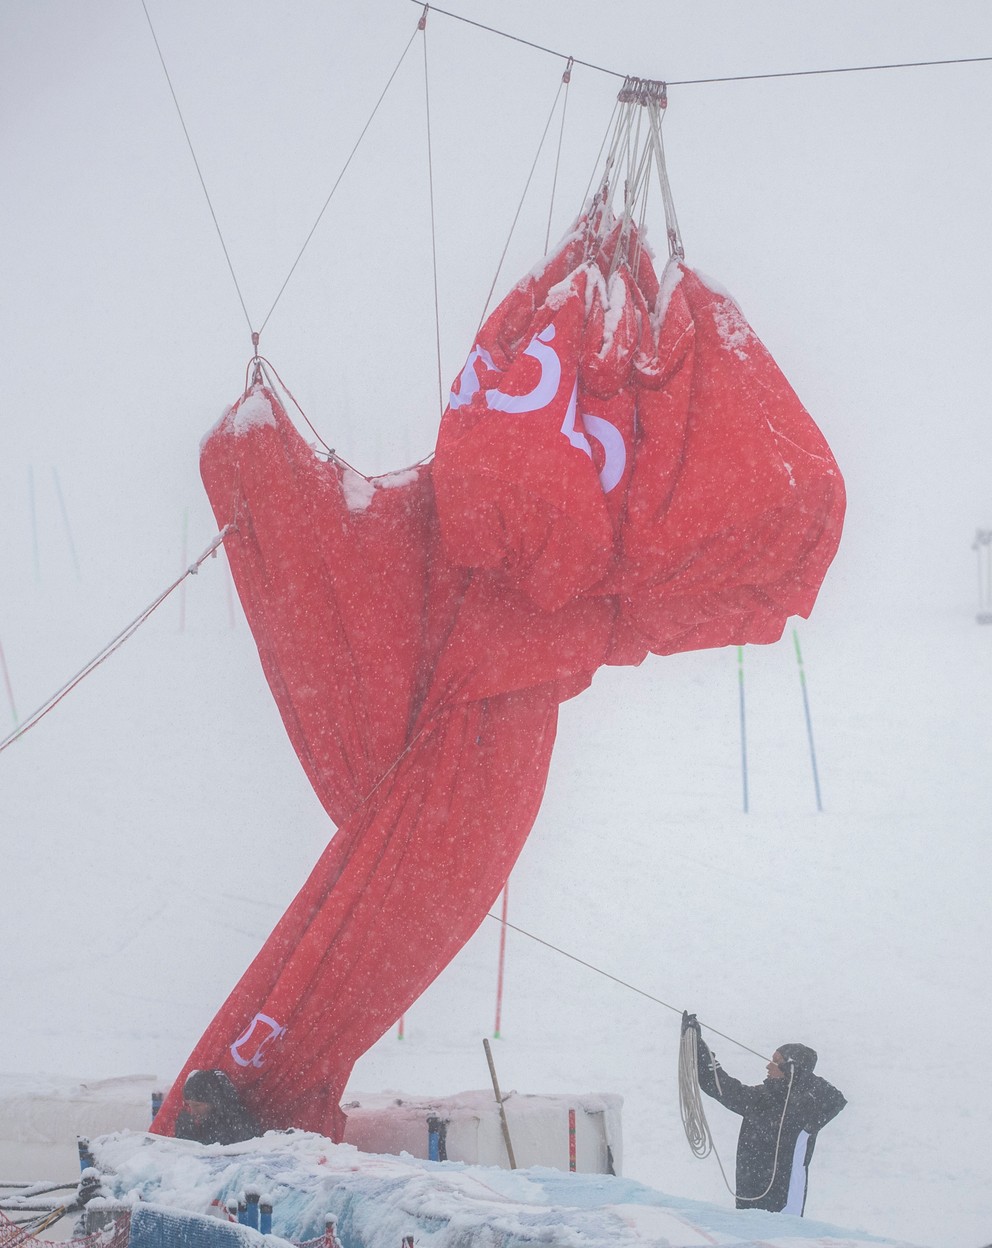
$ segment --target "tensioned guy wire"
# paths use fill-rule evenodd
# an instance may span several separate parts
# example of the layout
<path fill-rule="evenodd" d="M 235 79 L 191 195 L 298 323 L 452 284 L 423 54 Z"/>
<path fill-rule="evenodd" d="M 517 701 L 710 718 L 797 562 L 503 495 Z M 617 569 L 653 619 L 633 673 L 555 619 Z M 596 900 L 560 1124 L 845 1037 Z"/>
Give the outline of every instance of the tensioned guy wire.
<path fill-rule="evenodd" d="M 217 534 L 199 557 L 146 607 L 114 638 L 64 685 L 52 695 L 10 734 L 0 741 L 0 753 L 20 738 L 58 705 L 67 694 L 125 643 L 164 601 L 191 575 L 195 575 L 207 558 L 213 555 L 229 533 L 232 526 L 228 525 Z"/>
<path fill-rule="evenodd" d="M 775 72 L 682 80 L 666 80 L 668 86 L 683 86 L 834 74 L 992 62 L 992 56 L 978 56 L 906 62 L 898 62 L 792 71 Z M 625 79 L 628 75 L 616 70 L 576 58 L 515 35 L 432 5 L 430 10 L 510 40 L 607 75 Z M 412 0 L 422 6 L 424 0 Z"/>
<path fill-rule="evenodd" d="M 339 173 L 285 280 L 275 298 L 260 328 L 260 332 L 264 329 L 298 265 L 338 187 L 353 159 L 420 29 L 419 24 L 411 36 L 387 81 L 353 147 Z"/>
<path fill-rule="evenodd" d="M 256 346 L 258 337 L 265 328 L 295 271 L 339 185 L 351 163 L 421 27 L 415 29 L 387 81 L 314 222 L 256 334 L 206 184 L 164 56 L 145 0 L 141 0 L 146 19 L 190 152 L 244 314 Z"/>
<path fill-rule="evenodd" d="M 255 332 L 245 302 L 208 190 L 189 133 L 147 6 L 145 0 L 141 0 L 142 6 L 174 103 L 214 225 L 250 331 Z"/>
<path fill-rule="evenodd" d="M 440 307 L 438 283 L 438 266 L 432 144 L 431 123 L 430 87 L 426 22 L 427 7 L 417 28 L 423 33 L 423 56 L 428 180 L 430 217 L 435 330 L 436 360 L 438 391 L 439 413 L 444 414 L 444 401 L 440 334 Z"/>
<path fill-rule="evenodd" d="M 673 1011 L 681 1016 L 684 1011 L 680 1008 L 670 1004 L 598 967 L 507 921 L 490 912 L 485 916 L 574 962 L 651 1001 Z M 770 1058 L 738 1040 L 705 1023 L 701 1023 L 707 1030 L 767 1062 Z"/>

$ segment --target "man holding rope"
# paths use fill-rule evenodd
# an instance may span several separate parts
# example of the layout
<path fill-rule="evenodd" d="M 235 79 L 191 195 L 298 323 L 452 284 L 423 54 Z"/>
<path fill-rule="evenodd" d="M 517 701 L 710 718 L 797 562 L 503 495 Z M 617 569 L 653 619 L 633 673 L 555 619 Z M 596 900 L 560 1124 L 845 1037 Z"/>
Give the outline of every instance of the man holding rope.
<path fill-rule="evenodd" d="M 699 1024 L 694 1015 L 683 1016 L 683 1032 L 695 1030 L 699 1085 L 702 1091 L 742 1117 L 736 1160 L 736 1206 L 802 1215 L 805 1205 L 809 1165 L 818 1132 L 844 1108 L 846 1100 L 839 1090 L 812 1073 L 817 1061 L 817 1052 L 802 1044 L 785 1044 L 778 1047 L 767 1067 L 768 1075 L 761 1085 L 746 1085 L 725 1073 L 699 1034 Z"/>

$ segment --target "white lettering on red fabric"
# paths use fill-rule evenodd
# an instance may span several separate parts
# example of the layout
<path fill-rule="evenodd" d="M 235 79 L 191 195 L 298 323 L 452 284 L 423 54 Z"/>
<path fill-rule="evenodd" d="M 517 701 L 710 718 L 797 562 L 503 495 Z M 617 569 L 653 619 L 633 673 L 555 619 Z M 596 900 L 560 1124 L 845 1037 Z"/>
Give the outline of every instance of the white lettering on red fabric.
<path fill-rule="evenodd" d="M 609 494 L 621 480 L 626 464 L 626 447 L 622 434 L 612 423 L 599 416 L 588 414 L 579 415 L 577 404 L 577 385 L 576 381 L 561 430 L 572 446 L 592 457 L 592 448 L 589 441 L 590 437 L 600 444 L 604 453 L 604 464 L 598 475 L 604 493 Z"/>
<path fill-rule="evenodd" d="M 598 475 L 604 493 L 610 493 L 622 479 L 627 460 L 627 449 L 621 432 L 605 418 L 590 414 L 577 414 L 577 378 L 561 430 L 572 446 L 593 458 L 590 438 L 600 444 L 604 455 L 604 464 Z M 551 323 L 531 340 L 523 352 L 538 361 L 541 371 L 537 384 L 525 395 L 510 395 L 495 387 L 485 390 L 486 405 L 492 411 L 521 414 L 542 410 L 557 396 L 562 374 L 560 358 L 551 343 L 555 336 L 555 326 Z M 498 371 L 490 354 L 476 343 L 470 353 L 459 378 L 457 395 L 452 388 L 449 399 L 450 408 L 456 409 L 468 404 L 481 388 L 475 365 L 480 359 L 490 371 Z"/>
<path fill-rule="evenodd" d="M 257 1013 L 243 1033 L 231 1046 L 230 1050 L 233 1060 L 242 1067 L 259 1067 L 264 1063 L 263 1051 L 273 1041 L 285 1035 L 287 1028 L 264 1013 Z M 257 1027 L 261 1029 L 255 1041 L 253 1050 L 247 1053 L 243 1051 L 255 1035 Z"/>
<path fill-rule="evenodd" d="M 449 398 L 449 407 L 456 409 L 468 404 L 480 388 L 479 378 L 474 366 L 477 360 L 481 359 L 487 368 L 493 371 L 497 371 L 491 356 L 485 349 L 475 344 L 459 377 L 459 389 L 457 395 L 452 388 Z"/>
<path fill-rule="evenodd" d="M 508 395 L 496 388 L 486 391 L 487 406 L 492 410 L 516 414 L 529 413 L 543 409 L 556 397 L 561 378 L 561 364 L 557 352 L 549 344 L 555 334 L 555 326 L 550 324 L 532 339 L 523 353 L 539 361 L 541 372 L 539 380 L 531 391 L 523 395 Z"/>

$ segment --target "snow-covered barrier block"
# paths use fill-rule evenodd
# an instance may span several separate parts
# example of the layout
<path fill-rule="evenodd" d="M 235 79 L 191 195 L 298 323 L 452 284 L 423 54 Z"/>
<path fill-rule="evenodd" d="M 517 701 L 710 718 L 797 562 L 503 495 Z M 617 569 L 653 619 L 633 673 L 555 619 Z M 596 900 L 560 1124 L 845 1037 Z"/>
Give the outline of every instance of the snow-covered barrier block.
<path fill-rule="evenodd" d="M 445 1159 L 470 1164 L 510 1168 L 498 1105 L 491 1092 L 472 1091 L 448 1097 L 427 1098 L 393 1094 L 356 1095 L 341 1105 L 348 1117 L 344 1140 L 366 1153 L 398 1155 L 404 1153 L 423 1159 Z M 512 1092 L 505 1096 L 503 1104 L 517 1168 L 543 1166 L 568 1171 L 570 1167 L 570 1110 L 574 1113 L 575 1170 L 580 1173 L 620 1174 L 622 1169 L 621 1096 L 610 1094 L 529 1095 Z"/>

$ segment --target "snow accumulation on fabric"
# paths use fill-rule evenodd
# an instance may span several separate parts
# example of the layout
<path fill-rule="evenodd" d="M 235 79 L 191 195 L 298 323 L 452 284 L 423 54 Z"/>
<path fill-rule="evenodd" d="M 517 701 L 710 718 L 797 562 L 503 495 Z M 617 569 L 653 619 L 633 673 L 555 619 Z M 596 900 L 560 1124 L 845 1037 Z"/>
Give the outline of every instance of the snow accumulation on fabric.
<path fill-rule="evenodd" d="M 235 434 L 242 435 L 258 425 L 275 425 L 275 417 L 270 403 L 266 396 L 261 391 L 255 391 L 239 404 L 233 417 L 232 428 Z"/>
<path fill-rule="evenodd" d="M 273 1233 L 296 1242 L 322 1235 L 327 1213 L 336 1216 L 338 1236 L 345 1248 L 368 1244 L 400 1244 L 406 1234 L 428 1248 L 452 1248 L 469 1243 L 499 1243 L 504 1248 L 525 1248 L 533 1244 L 580 1245 L 584 1248 L 694 1248 L 701 1244 L 738 1248 L 794 1248 L 804 1245 L 834 1248 L 901 1247 L 896 1242 L 784 1215 L 720 1209 L 712 1205 L 670 1197 L 641 1184 L 613 1176 L 573 1174 L 541 1167 L 517 1171 L 360 1152 L 351 1145 L 335 1145 L 317 1134 L 288 1131 L 241 1144 L 208 1146 L 147 1134 L 120 1132 L 90 1142 L 108 1196 L 115 1200 L 145 1201 L 202 1214 L 253 1187 L 273 1200 Z"/>
<path fill-rule="evenodd" d="M 341 466 L 341 483 L 344 500 L 349 511 L 356 512 L 365 511 L 371 503 L 377 489 L 398 489 L 414 483 L 418 478 L 419 470 L 415 468 L 400 470 L 371 478 L 367 478 L 346 465 Z"/>
<path fill-rule="evenodd" d="M 226 408 L 222 416 L 210 429 L 200 442 L 200 451 L 216 435 L 222 431 L 241 437 L 258 427 L 266 425 L 275 426 L 276 422 L 272 407 L 264 392 L 257 388 L 248 394 L 238 403 Z"/>
<path fill-rule="evenodd" d="M 375 486 L 372 481 L 346 466 L 342 466 L 341 483 L 344 500 L 348 510 L 353 512 L 366 510 L 370 504 L 375 494 Z"/>

